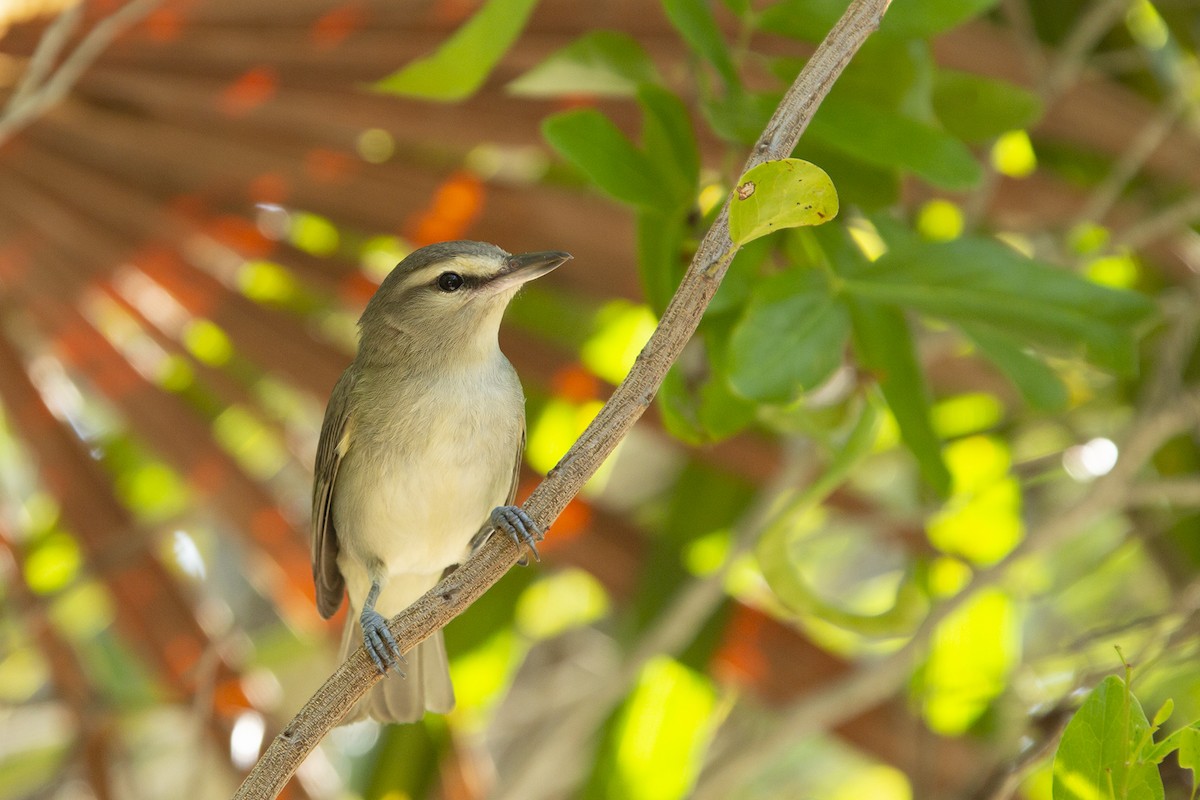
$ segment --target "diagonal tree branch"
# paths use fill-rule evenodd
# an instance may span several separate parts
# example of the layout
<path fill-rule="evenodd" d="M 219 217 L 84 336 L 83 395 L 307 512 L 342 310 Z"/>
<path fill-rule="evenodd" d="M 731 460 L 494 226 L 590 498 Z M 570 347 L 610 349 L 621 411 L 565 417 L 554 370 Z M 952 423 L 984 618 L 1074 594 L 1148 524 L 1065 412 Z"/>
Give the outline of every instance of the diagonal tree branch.
<path fill-rule="evenodd" d="M 551 524 L 626 435 L 652 401 L 667 372 L 689 341 L 736 251 L 728 232 L 729 199 L 702 241 L 689 268 L 656 329 L 631 370 L 584 433 L 525 502 L 524 508 L 543 529 Z M 813 115 L 839 75 L 871 33 L 876 30 L 891 0 L 853 0 L 789 89 L 748 158 L 745 170 L 765 161 L 789 156 Z M 381 677 L 361 647 L 342 664 L 273 741 L 235 794 L 235 800 L 275 798 L 306 756 Z M 408 609 L 388 622 L 402 650 L 406 652 L 457 616 L 510 569 L 522 553 L 508 537 L 492 537 L 487 544 Z"/>

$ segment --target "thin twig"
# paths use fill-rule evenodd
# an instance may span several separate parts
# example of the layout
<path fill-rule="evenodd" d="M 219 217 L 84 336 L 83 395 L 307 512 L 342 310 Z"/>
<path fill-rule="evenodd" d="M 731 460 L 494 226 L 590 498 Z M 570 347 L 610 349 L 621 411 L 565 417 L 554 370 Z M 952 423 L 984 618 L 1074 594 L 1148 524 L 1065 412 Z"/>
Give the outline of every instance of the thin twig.
<path fill-rule="evenodd" d="M 115 12 L 97 23 L 51 75 L 44 78 L 53 59 L 61 50 L 63 42 L 73 29 L 76 11 L 68 8 L 45 33 L 27 69 L 28 83 L 25 77 L 0 116 L 0 144 L 62 100 L 83 73 L 118 35 L 143 18 L 163 0 L 132 0 Z M 53 40 L 47 44 L 46 38 Z"/>
<path fill-rule="evenodd" d="M 1051 60 L 1046 59 L 1024 0 L 1005 0 L 1003 10 L 1014 30 L 1019 34 L 1018 45 L 1023 53 L 1034 84 L 1034 90 L 1045 108 L 1049 109 L 1062 93 L 1066 91 L 1082 72 L 1092 50 L 1132 0 L 1098 0 L 1080 16 Z M 964 214 L 969 228 L 976 228 L 984 218 L 1000 181 L 996 168 L 989 160 L 983 163 L 984 177 L 964 203 Z"/>
<path fill-rule="evenodd" d="M 1100 221 L 1116 204 L 1123 190 L 1174 128 L 1191 101 L 1183 87 L 1177 87 L 1170 97 L 1168 103 L 1158 111 L 1152 119 L 1144 125 L 1117 160 L 1110 171 L 1091 193 L 1081 209 L 1075 216 L 1073 225 L 1091 221 Z"/>
<path fill-rule="evenodd" d="M 631 370 L 590 425 L 523 505 L 525 510 L 540 527 L 547 529 L 634 425 L 652 401 L 670 367 L 688 343 L 717 288 L 735 249 L 728 232 L 728 201 L 701 242 L 689 268 L 656 329 Z M 747 160 L 746 169 L 768 160 L 787 157 L 838 76 L 869 35 L 876 29 L 891 0 L 853 0 L 789 89 Z M 316 692 L 286 728 L 272 742 L 234 796 L 241 800 L 276 797 L 304 758 L 380 678 L 362 647 L 357 649 Z M 509 537 L 492 537 L 488 543 L 413 605 L 388 623 L 402 651 L 408 651 L 460 613 L 509 570 L 522 554 Z"/>
<path fill-rule="evenodd" d="M 64 8 L 56 19 L 46 29 L 39 40 L 38 44 L 5 107 L 4 116 L 8 116 L 36 90 L 44 81 L 60 54 L 67 41 L 77 28 L 83 14 L 83 2 L 77 2 Z"/>
<path fill-rule="evenodd" d="M 1148 506 L 1170 505 L 1187 508 L 1200 508 L 1200 479 L 1190 478 L 1165 478 L 1154 481 L 1141 483 L 1130 490 L 1130 505 L 1143 507 Z"/>
<path fill-rule="evenodd" d="M 1177 234 L 1200 218 L 1200 193 L 1194 193 L 1151 216 L 1142 219 L 1115 235 L 1113 241 L 1114 245 L 1127 247 L 1134 250 L 1143 248 L 1160 240 Z"/>
<path fill-rule="evenodd" d="M 1039 80 L 1039 92 L 1047 108 L 1071 85 L 1077 80 L 1087 61 L 1088 56 L 1099 41 L 1117 22 L 1130 5 L 1132 0 L 1098 0 L 1081 15 L 1061 46 L 1059 56 Z"/>

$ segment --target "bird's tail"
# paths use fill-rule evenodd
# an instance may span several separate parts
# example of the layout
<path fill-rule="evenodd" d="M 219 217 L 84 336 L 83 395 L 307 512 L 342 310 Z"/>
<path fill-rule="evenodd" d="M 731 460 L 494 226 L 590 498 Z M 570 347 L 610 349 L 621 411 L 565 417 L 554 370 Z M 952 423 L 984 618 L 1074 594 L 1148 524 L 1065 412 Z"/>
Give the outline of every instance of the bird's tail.
<path fill-rule="evenodd" d="M 343 720 L 344 724 L 368 718 L 384 723 L 405 723 L 419 721 L 425 712 L 446 713 L 453 709 L 455 700 L 448 670 L 448 662 L 442 631 L 438 630 L 430 637 L 416 646 L 406 656 L 407 664 L 401 666 L 407 675 L 403 678 L 392 670 L 360 700 Z M 355 615 L 349 615 L 343 633 L 339 659 L 343 662 L 351 652 L 363 644 L 361 627 Z"/>

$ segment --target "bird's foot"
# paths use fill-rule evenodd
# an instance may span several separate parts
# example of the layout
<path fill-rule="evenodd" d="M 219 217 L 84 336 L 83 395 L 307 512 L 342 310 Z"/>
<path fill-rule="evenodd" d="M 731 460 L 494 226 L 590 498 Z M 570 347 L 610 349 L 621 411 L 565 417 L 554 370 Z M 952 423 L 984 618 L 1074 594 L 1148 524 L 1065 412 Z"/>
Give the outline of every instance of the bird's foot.
<path fill-rule="evenodd" d="M 365 647 L 379 672 L 385 676 L 389 667 L 393 668 L 403 678 L 405 674 L 399 665 L 407 663 L 383 616 L 369 607 L 361 612 L 360 619 Z"/>
<path fill-rule="evenodd" d="M 490 515 L 490 521 L 496 530 L 505 532 L 519 547 L 523 545 L 528 548 L 536 560 L 540 562 L 540 555 L 535 544 L 544 539 L 544 533 L 521 507 L 508 505 L 495 508 Z M 526 563 L 523 557 L 521 563 Z"/>

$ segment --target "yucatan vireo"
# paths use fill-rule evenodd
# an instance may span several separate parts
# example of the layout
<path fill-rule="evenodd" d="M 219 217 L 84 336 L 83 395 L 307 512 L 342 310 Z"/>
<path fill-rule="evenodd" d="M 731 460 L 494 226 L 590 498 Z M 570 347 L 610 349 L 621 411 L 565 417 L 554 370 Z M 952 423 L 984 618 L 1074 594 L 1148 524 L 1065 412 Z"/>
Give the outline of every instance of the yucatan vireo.
<path fill-rule="evenodd" d="M 534 552 L 543 533 L 519 507 L 513 506 L 525 436 L 524 395 L 516 373 L 499 348 L 498 330 L 506 306 L 520 287 L 572 258 L 558 251 L 511 255 L 493 244 L 457 240 L 423 247 L 404 258 L 384 280 L 360 316 L 358 353 L 332 390 L 319 439 L 313 487 L 312 552 L 318 610 L 326 619 L 335 614 L 346 592 L 352 609 L 342 639 L 342 659 L 362 642 L 381 673 L 400 672 L 378 683 L 348 715 L 346 722 L 369 716 L 385 723 L 418 721 L 426 711 L 445 713 L 455 704 L 441 631 L 412 649 L 406 662 L 385 623 L 435 585 L 445 571 L 462 561 L 494 531 L 501 531 Z"/>

